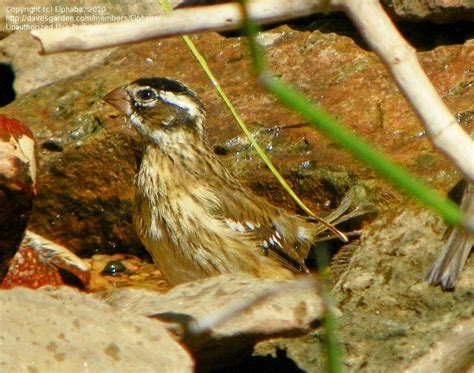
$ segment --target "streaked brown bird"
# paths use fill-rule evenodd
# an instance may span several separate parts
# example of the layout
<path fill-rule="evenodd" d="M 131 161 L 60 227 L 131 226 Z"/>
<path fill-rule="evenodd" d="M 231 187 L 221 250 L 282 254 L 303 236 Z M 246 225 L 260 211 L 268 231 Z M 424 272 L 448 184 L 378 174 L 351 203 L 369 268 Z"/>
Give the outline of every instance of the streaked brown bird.
<path fill-rule="evenodd" d="M 142 78 L 114 90 L 105 97 L 106 101 L 128 116 L 130 122 L 144 139 L 146 146 L 139 170 L 135 180 L 135 196 L 133 218 L 137 232 L 142 242 L 160 268 L 166 280 L 172 285 L 225 273 L 245 273 L 253 276 L 273 278 L 292 278 L 295 273 L 309 273 L 304 261 L 312 244 L 322 229 L 320 225 L 309 221 L 304 217 L 292 215 L 256 195 L 248 188 L 244 186 L 224 167 L 207 142 L 204 126 L 205 118 L 204 106 L 196 93 L 180 82 L 166 78 Z"/>

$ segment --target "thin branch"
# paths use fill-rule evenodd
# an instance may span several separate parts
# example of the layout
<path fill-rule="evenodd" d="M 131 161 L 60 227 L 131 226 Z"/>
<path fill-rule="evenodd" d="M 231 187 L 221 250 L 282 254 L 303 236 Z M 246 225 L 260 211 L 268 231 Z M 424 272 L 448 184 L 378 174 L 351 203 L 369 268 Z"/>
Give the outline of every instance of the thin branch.
<path fill-rule="evenodd" d="M 351 1 L 339 0 L 332 0 L 331 5 L 337 7 L 345 12 L 350 17 L 369 45 L 390 70 L 399 87 L 418 115 L 423 122 L 433 144 L 454 163 L 470 182 L 474 182 L 474 143 L 468 135 L 457 122 L 436 91 L 434 87 L 424 72 L 417 58 L 415 49 L 408 44 L 399 33 L 382 7 L 378 0 Z"/>
<path fill-rule="evenodd" d="M 224 31 L 239 28 L 242 21 L 241 12 L 237 2 L 219 5 L 179 9 L 167 15 L 158 16 L 143 20 L 119 22 L 106 24 L 81 26 L 61 29 L 39 29 L 31 31 L 32 36 L 40 41 L 42 49 L 41 53 L 46 54 L 68 51 L 81 51 L 92 50 L 143 41 L 163 37 L 207 31 Z M 253 18 L 258 22 L 264 24 L 285 20 L 308 15 L 318 12 L 327 11 L 328 0 L 256 0 L 251 3 L 250 10 Z"/>

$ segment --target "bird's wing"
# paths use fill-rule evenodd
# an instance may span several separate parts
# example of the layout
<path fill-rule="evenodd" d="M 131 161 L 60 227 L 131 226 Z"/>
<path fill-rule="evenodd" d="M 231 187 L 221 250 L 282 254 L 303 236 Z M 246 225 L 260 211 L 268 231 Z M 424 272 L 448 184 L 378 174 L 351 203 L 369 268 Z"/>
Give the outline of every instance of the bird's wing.
<path fill-rule="evenodd" d="M 240 186 L 235 188 L 222 188 L 215 191 L 216 198 L 219 202 L 215 206 L 211 212 L 214 217 L 221 219 L 232 230 L 249 235 L 261 249 L 264 255 L 268 255 L 278 261 L 285 267 L 295 272 L 309 272 L 304 262 L 304 258 L 298 253 L 298 243 L 296 238 L 296 234 L 287 227 L 283 227 L 285 220 L 293 218 L 284 212 L 263 199 L 257 196 L 249 189 Z M 302 220 L 304 224 L 308 224 Z"/>

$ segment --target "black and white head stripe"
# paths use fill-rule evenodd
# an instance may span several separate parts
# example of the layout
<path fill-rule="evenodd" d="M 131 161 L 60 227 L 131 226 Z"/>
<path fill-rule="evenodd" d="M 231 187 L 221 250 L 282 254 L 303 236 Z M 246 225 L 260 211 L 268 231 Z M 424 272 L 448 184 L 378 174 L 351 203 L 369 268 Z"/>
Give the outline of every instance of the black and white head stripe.
<path fill-rule="evenodd" d="M 159 94 L 159 98 L 165 102 L 172 105 L 179 107 L 182 109 L 186 110 L 191 117 L 197 117 L 203 115 L 201 105 L 188 96 L 183 94 L 176 94 L 172 92 L 168 91 L 160 91 Z"/>
<path fill-rule="evenodd" d="M 192 96 L 199 101 L 199 99 L 195 93 L 186 86 L 178 81 L 166 78 L 160 77 L 153 78 L 141 78 L 136 80 L 132 84 L 144 87 L 147 86 L 153 88 L 158 91 L 167 91 L 172 92 L 176 94 L 183 94 Z"/>
<path fill-rule="evenodd" d="M 134 87 L 134 95 L 137 100 L 138 98 L 137 105 L 144 107 L 152 107 L 156 105 L 156 100 L 160 100 L 168 104 L 176 106 L 188 112 L 191 117 L 203 116 L 203 106 L 199 98 L 196 93 L 183 84 L 174 80 L 159 77 L 161 78 L 145 78 L 139 79 L 132 83 L 132 87 Z"/>

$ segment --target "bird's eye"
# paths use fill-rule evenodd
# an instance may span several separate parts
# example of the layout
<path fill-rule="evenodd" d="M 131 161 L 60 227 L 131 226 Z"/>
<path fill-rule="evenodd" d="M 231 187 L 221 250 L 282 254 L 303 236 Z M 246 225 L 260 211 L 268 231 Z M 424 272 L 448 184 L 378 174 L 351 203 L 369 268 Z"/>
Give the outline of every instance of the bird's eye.
<path fill-rule="evenodd" d="M 142 89 L 137 92 L 137 97 L 141 100 L 145 101 L 150 100 L 155 98 L 155 93 L 153 90 L 149 89 Z"/>

